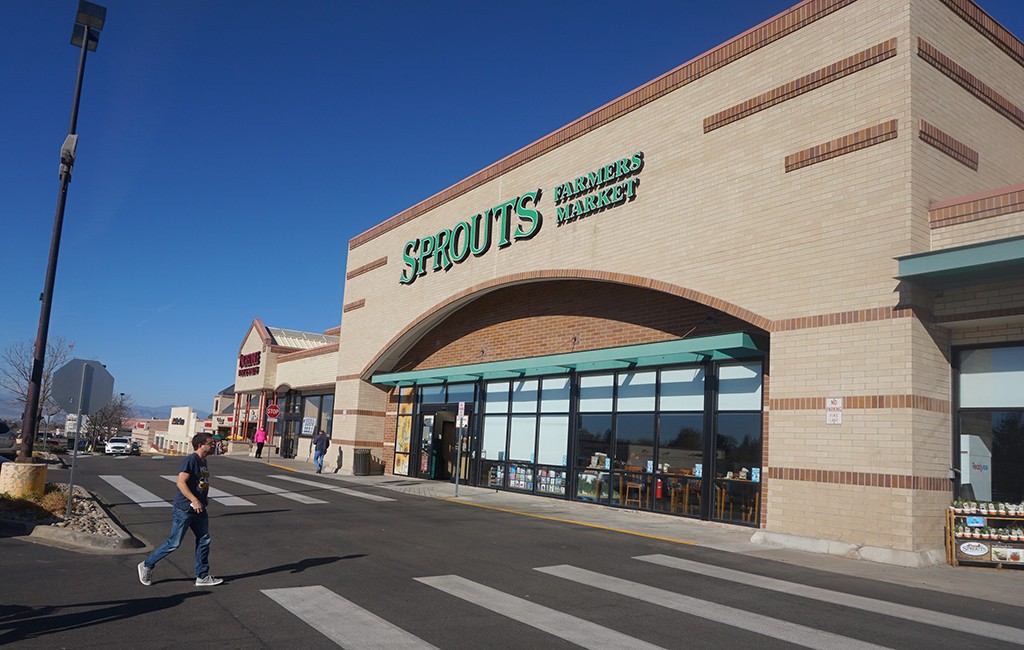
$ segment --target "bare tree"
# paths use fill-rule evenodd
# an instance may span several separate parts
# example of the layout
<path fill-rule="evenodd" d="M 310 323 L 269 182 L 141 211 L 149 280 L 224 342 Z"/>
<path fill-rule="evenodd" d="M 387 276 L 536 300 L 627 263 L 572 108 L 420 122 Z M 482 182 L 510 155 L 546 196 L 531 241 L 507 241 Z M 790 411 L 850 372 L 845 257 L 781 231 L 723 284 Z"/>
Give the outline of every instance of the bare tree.
<path fill-rule="evenodd" d="M 129 429 L 130 425 L 129 420 L 134 417 L 135 405 L 134 399 L 129 395 L 121 393 L 105 406 L 89 416 L 89 437 L 94 445 L 101 436 L 104 440 L 108 440 L 112 437 L 119 436 L 123 430 Z"/>
<path fill-rule="evenodd" d="M 16 400 L 25 408 L 34 358 L 34 341 L 26 340 L 9 345 L 0 356 L 0 387 L 14 395 Z M 62 411 L 62 407 L 57 404 L 52 396 L 52 374 L 69 360 L 75 344 L 62 337 L 55 337 L 48 341 L 40 390 L 39 411 L 36 418 L 47 420 Z"/>

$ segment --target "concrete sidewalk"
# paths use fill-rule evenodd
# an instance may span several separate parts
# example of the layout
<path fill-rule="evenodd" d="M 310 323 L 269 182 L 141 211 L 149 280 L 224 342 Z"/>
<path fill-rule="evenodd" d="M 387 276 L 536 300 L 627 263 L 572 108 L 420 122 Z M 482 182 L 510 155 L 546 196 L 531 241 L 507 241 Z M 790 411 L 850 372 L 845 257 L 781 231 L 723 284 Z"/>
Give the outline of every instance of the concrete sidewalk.
<path fill-rule="evenodd" d="M 944 564 L 914 568 L 854 559 L 810 550 L 828 548 L 825 544 L 814 545 L 797 537 L 791 547 L 763 542 L 767 539 L 785 541 L 787 536 L 767 536 L 761 530 L 673 516 L 460 485 L 456 496 L 456 486 L 452 483 L 389 475 L 357 476 L 341 474 L 321 474 L 322 478 L 447 501 L 455 507 L 479 507 L 511 513 L 518 516 L 541 518 L 576 525 L 600 528 L 616 532 L 751 556 L 804 567 L 916 588 L 922 588 L 1024 607 L 1024 572 L 974 567 L 952 567 Z M 215 457 L 213 461 L 262 463 L 270 467 L 302 473 L 315 474 L 313 463 L 304 459 L 256 458 L 238 453 Z M 215 466 L 212 471 L 214 478 L 220 469 Z"/>

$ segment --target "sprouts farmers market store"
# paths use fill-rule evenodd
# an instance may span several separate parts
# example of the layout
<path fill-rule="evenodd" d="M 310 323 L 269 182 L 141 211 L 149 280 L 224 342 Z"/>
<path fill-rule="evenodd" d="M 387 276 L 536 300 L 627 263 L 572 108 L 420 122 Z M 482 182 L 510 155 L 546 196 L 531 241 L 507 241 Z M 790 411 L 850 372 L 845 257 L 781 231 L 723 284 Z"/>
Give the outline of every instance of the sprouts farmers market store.
<path fill-rule="evenodd" d="M 747 526 L 775 535 L 848 543 L 861 557 L 913 565 L 942 559 L 946 507 L 956 495 L 1010 503 L 1024 500 L 1024 114 L 1024 45 L 968 0 L 814 0 L 779 15 L 351 239 L 337 359 L 332 435 L 347 471 L 355 449 L 368 448 L 389 474 L 469 484 Z"/>

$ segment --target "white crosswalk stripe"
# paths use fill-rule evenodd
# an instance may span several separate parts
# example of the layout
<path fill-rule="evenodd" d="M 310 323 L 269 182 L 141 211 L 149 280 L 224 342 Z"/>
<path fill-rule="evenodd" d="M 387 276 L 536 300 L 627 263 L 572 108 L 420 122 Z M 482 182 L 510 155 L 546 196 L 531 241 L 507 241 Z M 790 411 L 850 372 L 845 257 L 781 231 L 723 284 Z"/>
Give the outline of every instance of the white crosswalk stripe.
<path fill-rule="evenodd" d="M 322 586 L 301 587 L 262 590 L 263 593 L 310 626 L 342 647 L 352 650 L 436 650 L 436 647 L 426 642 L 347 600 Z"/>
<path fill-rule="evenodd" d="M 162 507 L 172 507 L 171 503 L 162 499 L 156 495 L 127 479 L 119 475 L 100 475 L 99 478 L 105 481 L 141 507 L 145 508 Z"/>
<path fill-rule="evenodd" d="M 393 498 L 361 492 L 347 488 L 329 485 L 319 482 L 303 479 L 297 477 L 286 475 L 268 475 L 268 478 L 284 480 L 308 486 L 329 490 L 350 496 L 380 502 L 387 502 L 396 501 Z"/>
<path fill-rule="evenodd" d="M 324 504 L 329 502 L 305 495 L 287 491 L 274 486 L 232 476 L 224 476 L 218 475 L 217 479 L 237 483 L 279 496 L 305 504 Z"/>
<path fill-rule="evenodd" d="M 255 506 L 256 504 L 240 497 L 237 497 L 216 488 L 210 487 L 208 494 L 209 497 L 221 505 L 232 507 L 237 506 Z M 164 475 L 163 478 L 176 483 L 177 479 L 177 475 Z"/>
<path fill-rule="evenodd" d="M 585 620 L 502 592 L 454 575 L 415 578 L 420 582 L 487 609 L 536 628 L 585 648 L 610 650 L 614 649 L 629 650 L 656 649 L 661 646 L 653 645 Z"/>
<path fill-rule="evenodd" d="M 1024 646 L 1024 629 L 1002 625 L 866 597 L 858 596 L 705 564 L 665 555 L 658 554 L 634 557 L 634 559 L 688 572 L 759 588 L 771 590 L 885 615 L 1013 643 Z"/>
<path fill-rule="evenodd" d="M 717 623 L 808 648 L 870 650 L 886 648 L 867 641 L 736 608 L 569 565 L 535 567 L 538 572 Z M 1024 644 L 1024 630 L 1004 625 L 983 622 L 929 610 L 829 590 L 700 563 L 660 554 L 632 558 L 660 566 L 824 602 L 1019 645 Z M 419 582 L 467 602 L 582 647 L 597 649 L 647 650 L 661 647 L 592 622 L 530 601 L 456 575 L 440 575 L 414 578 Z M 321 586 L 263 590 L 265 594 L 303 621 L 341 646 L 360 650 L 394 648 L 433 648 L 429 644 Z"/>
<path fill-rule="evenodd" d="M 537 571 L 633 598 L 695 616 L 810 648 L 877 649 L 885 647 L 809 627 L 734 608 L 665 590 L 567 565 L 540 567 Z"/>

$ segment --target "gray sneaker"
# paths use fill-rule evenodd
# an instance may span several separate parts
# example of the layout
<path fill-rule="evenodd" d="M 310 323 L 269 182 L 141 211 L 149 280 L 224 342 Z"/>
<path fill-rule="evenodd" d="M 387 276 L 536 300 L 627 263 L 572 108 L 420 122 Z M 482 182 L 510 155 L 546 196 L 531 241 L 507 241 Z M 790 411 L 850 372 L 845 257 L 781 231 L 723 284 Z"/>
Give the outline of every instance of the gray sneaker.
<path fill-rule="evenodd" d="M 139 579 L 142 584 L 148 586 L 152 585 L 152 569 L 146 566 L 144 562 L 140 562 L 137 567 Z"/>
<path fill-rule="evenodd" d="M 195 585 L 200 587 L 213 586 L 220 585 L 224 579 L 216 578 L 210 575 L 206 576 L 201 578 L 196 579 Z"/>

